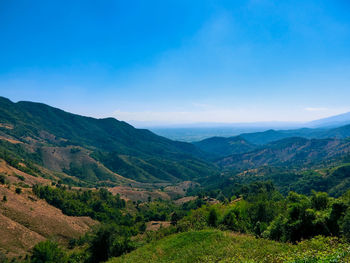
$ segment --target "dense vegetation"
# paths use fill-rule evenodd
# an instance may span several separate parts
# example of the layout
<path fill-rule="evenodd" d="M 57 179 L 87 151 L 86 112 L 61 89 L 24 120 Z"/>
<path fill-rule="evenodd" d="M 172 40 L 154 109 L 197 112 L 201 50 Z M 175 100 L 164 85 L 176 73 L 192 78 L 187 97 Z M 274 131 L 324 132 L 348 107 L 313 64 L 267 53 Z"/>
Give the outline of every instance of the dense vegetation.
<path fill-rule="evenodd" d="M 263 262 L 267 263 L 280 262 L 298 263 L 325 262 L 348 262 L 350 259 L 350 252 L 348 246 L 337 241 L 337 239 L 319 237 L 293 245 L 285 243 L 276 242 L 264 239 L 257 239 L 251 236 L 245 235 L 238 235 L 231 232 L 209 229 L 206 230 L 192 231 L 172 235 L 160 240 L 155 241 L 119 258 L 115 258 L 109 261 L 111 263 L 140 263 L 145 263 L 158 262 L 162 263 L 171 262 L 187 263 L 200 262 Z"/>
<path fill-rule="evenodd" d="M 229 197 L 222 194 L 222 201 L 212 204 L 202 191 L 197 199 L 177 206 L 173 202 L 159 200 L 146 202 L 126 203 L 117 196 L 114 196 L 104 189 L 94 190 L 72 190 L 60 185 L 55 187 L 47 186 L 34 186 L 33 191 L 37 196 L 46 200 L 51 204 L 59 208 L 66 214 L 76 216 L 89 216 L 101 222 L 94 229 L 82 238 L 70 241 L 69 248 L 64 248 L 51 241 L 46 241 L 35 246 L 30 257 L 26 258 L 28 262 L 40 262 L 38 258 L 48 258 L 54 262 L 101 262 L 113 257 L 124 256 L 111 262 L 152 262 L 156 257 L 159 262 L 197 262 L 201 261 L 214 262 L 220 259 L 227 263 L 234 258 L 256 262 L 346 262 L 350 255 L 349 246 L 345 241 L 350 241 L 350 191 L 338 198 L 329 197 L 325 192 L 314 192 L 309 196 L 291 192 L 285 197 L 279 193 L 271 182 L 255 182 L 242 187 Z M 145 223 L 153 220 L 162 221 L 171 221 L 171 225 L 154 232 L 146 231 Z M 316 257 L 329 261 L 310 261 L 311 257 Z M 307 257 L 309 261 L 299 261 Z M 131 255 L 126 254 L 136 249 Z M 247 247 L 251 249 L 248 254 Z M 311 239 L 310 241 L 298 242 Z"/>
<path fill-rule="evenodd" d="M 44 199 L 50 204 L 62 210 L 63 213 L 72 216 L 87 216 L 100 221 L 112 221 L 121 224 L 130 224 L 129 220 L 124 218 L 120 210 L 120 209 L 125 207 L 125 201 L 118 196 L 114 196 L 104 188 L 102 188 L 97 191 L 87 190 L 89 191 L 74 191 L 68 190 L 63 186 L 58 185 L 58 187 L 42 186 L 35 185 L 32 189 L 34 194 L 35 194 L 40 198 Z"/>
<path fill-rule="evenodd" d="M 0 139 L 0 158 L 7 162 L 9 165 L 22 171 L 30 174 L 34 176 L 39 176 L 37 175 L 43 176 L 42 172 L 34 164 L 41 164 L 41 159 L 40 152 L 28 152 L 23 144 L 14 144 Z"/>

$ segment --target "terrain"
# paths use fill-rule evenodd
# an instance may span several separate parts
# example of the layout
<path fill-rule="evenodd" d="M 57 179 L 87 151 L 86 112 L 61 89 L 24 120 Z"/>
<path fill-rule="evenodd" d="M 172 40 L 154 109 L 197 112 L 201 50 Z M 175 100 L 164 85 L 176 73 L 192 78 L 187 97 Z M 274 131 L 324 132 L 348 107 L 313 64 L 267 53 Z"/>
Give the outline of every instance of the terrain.
<path fill-rule="evenodd" d="M 292 137 L 270 143 L 255 150 L 240 154 L 230 155 L 216 162 L 217 164 L 225 168 L 232 168 L 245 169 L 254 168 L 262 166 L 287 166 L 294 167 L 311 166 L 329 161 L 350 154 L 350 140 L 328 139 L 307 139 L 299 137 Z"/>
<path fill-rule="evenodd" d="M 149 129 L 159 135 L 175 140 L 190 142 L 195 142 L 214 137 L 233 137 L 244 134 L 252 138 L 252 143 L 259 143 L 263 141 L 268 142 L 288 137 L 298 136 L 310 138 L 316 138 L 318 137 L 327 138 L 327 132 L 335 128 L 348 125 L 350 124 L 350 112 L 309 122 L 295 122 L 269 122 L 247 123 L 201 123 L 189 125 L 183 124 L 184 125 L 162 126 L 149 126 Z M 139 127 L 148 127 L 144 124 L 140 123 Z"/>
<path fill-rule="evenodd" d="M 199 231 L 192 231 L 173 235 L 146 245 L 132 252 L 121 257 L 110 260 L 109 263 L 119 263 L 123 262 L 127 263 L 148 262 L 146 263 L 157 262 L 163 263 L 168 262 L 179 262 L 183 263 L 204 262 L 296 262 L 302 258 L 305 260 L 313 258 L 315 260 L 327 260 L 326 257 L 317 256 L 317 253 L 322 254 L 328 254 L 329 260 L 339 258 L 341 247 L 338 252 L 336 246 L 332 248 L 325 246 L 316 245 L 317 241 L 305 243 L 294 245 L 271 241 L 264 239 L 257 239 L 253 236 L 233 233 L 228 231 L 210 230 L 203 230 Z M 348 254 L 346 258 L 340 258 L 345 262 L 350 259 Z"/>
<path fill-rule="evenodd" d="M 24 254 L 37 243 L 51 237 L 55 237 L 60 243 L 67 244 L 70 239 L 77 238 L 85 233 L 97 222 L 88 217 L 73 217 L 62 214 L 62 211 L 35 196 L 31 191 L 30 187 L 36 184 L 49 184 L 49 180 L 33 176 L 20 171 L 10 166 L 2 160 L 0 162 L 0 172 L 7 185 L 0 183 L 0 197 L 2 201 L 0 203 L 0 252 L 10 257 L 19 256 Z M 20 193 L 16 193 L 16 189 L 21 189 Z"/>
<path fill-rule="evenodd" d="M 174 141 L 158 136 L 147 130 L 136 129 L 130 125 L 112 118 L 102 119 L 96 119 L 72 114 L 43 104 L 30 102 L 22 102 L 14 103 L 5 98 L 0 98 L 0 134 L 2 141 L 8 143 L 3 145 L 7 152 L 11 150 L 7 147 L 12 140 L 18 142 L 14 148 L 18 151 L 24 151 L 32 157 L 30 161 L 62 175 L 65 179 L 69 175 L 76 181 L 82 181 L 86 184 L 106 183 L 111 184 L 132 183 L 136 181 L 145 183 L 166 182 L 173 182 L 191 179 L 201 174 L 208 175 L 215 172 L 214 166 L 202 160 L 205 155 L 192 144 Z"/>
<path fill-rule="evenodd" d="M 57 260 L 46 259 L 51 262 L 142 262 L 236 262 L 291 262 L 305 262 L 301 258 L 309 258 L 317 251 L 321 251 L 315 262 L 332 262 L 336 258 L 343 262 L 349 261 L 350 219 L 350 125 L 336 127 L 332 125 L 290 130 L 270 130 L 229 137 L 214 137 L 192 143 L 173 141 L 112 118 L 98 119 L 76 115 L 43 104 L 30 102 L 12 102 L 5 98 L 0 98 L 0 214 L 1 220 L 0 241 L 0 260 L 5 257 L 16 262 L 36 262 L 36 255 L 43 256 L 57 255 Z"/>

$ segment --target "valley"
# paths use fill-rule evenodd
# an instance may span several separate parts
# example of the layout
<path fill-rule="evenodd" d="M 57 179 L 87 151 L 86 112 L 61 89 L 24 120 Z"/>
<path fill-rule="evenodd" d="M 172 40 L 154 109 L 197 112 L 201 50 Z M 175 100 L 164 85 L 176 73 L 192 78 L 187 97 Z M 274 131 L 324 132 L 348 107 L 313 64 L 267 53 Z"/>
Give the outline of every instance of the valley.
<path fill-rule="evenodd" d="M 61 262 L 171 262 L 245 262 L 297 262 L 301 256 L 310 257 L 318 243 L 317 251 L 323 251 L 318 260 L 337 258 L 347 262 L 350 254 L 348 248 L 350 209 L 349 193 L 350 185 L 350 125 L 335 127 L 322 127 L 292 130 L 270 130 L 230 137 L 214 137 L 191 143 L 173 141 L 111 118 L 97 119 L 73 114 L 42 104 L 30 102 L 12 102 L 5 98 L 0 98 L 0 236 L 5 237 L 0 240 L 0 256 L 14 262 L 35 262 L 36 253 L 59 253 Z M 255 252 L 247 254 L 245 247 L 253 247 Z M 177 256 L 184 247 L 187 251 L 181 257 Z M 265 250 L 256 250 L 263 245 Z M 231 261 L 238 257 L 242 261 Z"/>

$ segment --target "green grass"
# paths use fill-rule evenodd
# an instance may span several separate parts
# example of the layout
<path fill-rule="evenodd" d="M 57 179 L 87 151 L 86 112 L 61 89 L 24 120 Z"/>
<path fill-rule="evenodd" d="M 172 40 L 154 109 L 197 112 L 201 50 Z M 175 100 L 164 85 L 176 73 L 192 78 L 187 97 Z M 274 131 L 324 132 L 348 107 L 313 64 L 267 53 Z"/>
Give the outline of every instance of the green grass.
<path fill-rule="evenodd" d="M 187 263 L 202 262 L 228 262 L 293 262 L 297 263 L 326 262 L 350 262 L 349 252 L 349 248 L 334 241 L 335 240 L 320 237 L 310 241 L 303 242 L 297 245 L 276 242 L 264 239 L 258 239 L 252 236 L 235 234 L 227 231 L 211 230 L 202 230 L 200 231 L 193 231 L 172 235 L 158 241 L 152 242 L 130 253 L 117 258 L 111 259 L 108 263 L 139 263 L 156 262 L 160 263 L 171 262 Z"/>

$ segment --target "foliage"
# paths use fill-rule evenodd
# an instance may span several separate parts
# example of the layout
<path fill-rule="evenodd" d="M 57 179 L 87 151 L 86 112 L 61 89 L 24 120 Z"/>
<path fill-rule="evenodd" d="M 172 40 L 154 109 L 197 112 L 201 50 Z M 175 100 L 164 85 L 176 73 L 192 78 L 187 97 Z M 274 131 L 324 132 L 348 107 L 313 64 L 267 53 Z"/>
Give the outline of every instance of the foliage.
<path fill-rule="evenodd" d="M 109 258 L 115 256 L 120 256 L 125 253 L 129 252 L 134 249 L 134 244 L 131 242 L 130 237 L 133 233 L 131 232 L 129 228 L 121 227 L 114 224 L 109 224 L 107 225 L 101 225 L 95 230 L 90 238 L 88 251 L 90 254 L 88 262 L 96 263 L 105 261 Z"/>
<path fill-rule="evenodd" d="M 144 263 L 151 262 L 184 262 L 188 263 L 197 262 L 258 262 L 262 263 L 293 262 L 348 262 L 350 258 L 349 249 L 348 245 L 341 243 L 338 239 L 320 237 L 294 245 L 272 241 L 247 235 L 239 235 L 228 232 L 224 232 L 217 230 L 208 229 L 199 231 L 191 231 L 183 233 L 178 233 L 150 243 L 130 253 L 117 258 L 111 259 L 109 263 L 129 262 L 136 263 L 140 262 Z M 306 259 L 306 261 L 301 260 Z"/>
<path fill-rule="evenodd" d="M 78 191 L 68 190 L 64 187 L 55 187 L 34 185 L 32 189 L 34 193 L 40 198 L 45 199 L 50 204 L 61 209 L 63 213 L 72 216 L 89 216 L 94 219 L 101 221 L 112 221 L 127 225 L 133 224 L 128 216 L 123 216 L 120 210 L 125 207 L 125 201 L 118 196 L 114 196 L 104 188 L 102 188 L 97 191 L 87 190 L 89 191 Z"/>
<path fill-rule="evenodd" d="M 30 258 L 30 263 L 63 263 L 67 262 L 67 256 L 63 250 L 59 247 L 57 243 L 56 243 L 49 240 L 48 241 L 44 241 L 39 243 L 34 246 L 31 257 Z"/>
<path fill-rule="evenodd" d="M 0 175 L 0 184 L 5 184 L 6 183 L 6 179 L 5 175 L 1 174 Z"/>

